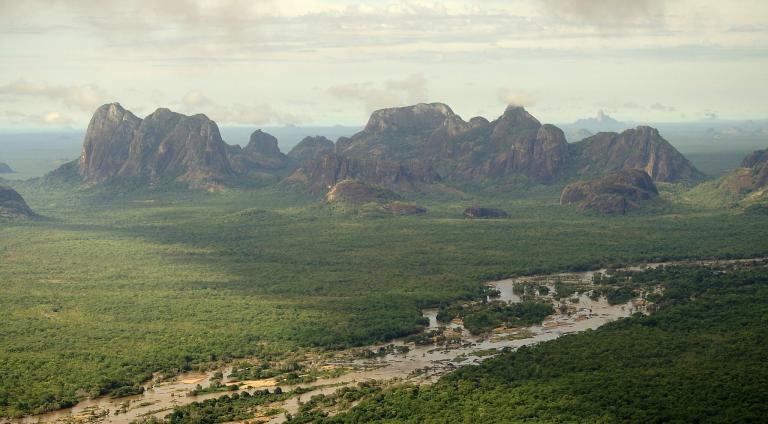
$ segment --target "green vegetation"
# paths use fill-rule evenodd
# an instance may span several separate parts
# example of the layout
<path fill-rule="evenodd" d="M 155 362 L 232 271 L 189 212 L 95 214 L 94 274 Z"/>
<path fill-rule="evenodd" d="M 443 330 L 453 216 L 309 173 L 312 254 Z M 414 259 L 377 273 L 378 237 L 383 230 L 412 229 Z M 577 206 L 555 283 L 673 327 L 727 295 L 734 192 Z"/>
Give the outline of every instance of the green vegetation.
<path fill-rule="evenodd" d="M 765 324 L 768 313 L 768 265 L 717 267 L 675 267 L 626 275 L 619 285 L 650 289 L 661 283 L 664 295 L 659 298 L 659 311 L 649 316 L 639 314 L 600 328 L 496 356 L 477 366 L 463 367 L 431 386 L 404 385 L 369 395 L 348 411 L 331 417 L 321 409 L 309 408 L 289 422 L 302 424 L 310 416 L 315 423 L 402 422 L 436 423 L 449 422 L 468 423 L 547 422 L 763 422 L 768 412 L 768 343 L 768 328 Z"/>
<path fill-rule="evenodd" d="M 555 311 L 549 302 L 528 301 L 512 304 L 501 301 L 493 301 L 491 302 L 477 302 L 466 304 L 460 304 L 441 308 L 437 316 L 438 321 L 449 322 L 456 317 L 462 319 L 464 327 L 473 334 L 481 334 L 501 325 L 510 326 L 520 326 L 540 323 Z"/>
<path fill-rule="evenodd" d="M 535 188 L 485 197 L 428 196 L 405 199 L 426 206 L 426 215 L 373 218 L 335 214 L 301 193 L 275 188 L 255 188 L 212 193 L 165 188 L 140 192 L 44 190 L 28 183 L 14 185 L 35 211 L 49 219 L 37 222 L 0 222 L 0 308 L 5 315 L 0 344 L 0 416 L 16 416 L 65 407 L 90 396 L 117 395 L 151 378 L 155 371 L 166 377 L 187 370 L 211 369 L 238 358 L 250 357 L 269 362 L 281 355 L 363 345 L 419 332 L 425 325 L 420 309 L 480 299 L 487 293 L 483 282 L 512 275 L 588 269 L 634 262 L 692 258 L 768 256 L 768 216 L 669 204 L 658 212 L 614 218 L 588 216 L 557 205 L 558 187 Z M 465 220 L 460 215 L 465 207 L 476 203 L 504 209 L 514 218 L 502 220 Z"/>

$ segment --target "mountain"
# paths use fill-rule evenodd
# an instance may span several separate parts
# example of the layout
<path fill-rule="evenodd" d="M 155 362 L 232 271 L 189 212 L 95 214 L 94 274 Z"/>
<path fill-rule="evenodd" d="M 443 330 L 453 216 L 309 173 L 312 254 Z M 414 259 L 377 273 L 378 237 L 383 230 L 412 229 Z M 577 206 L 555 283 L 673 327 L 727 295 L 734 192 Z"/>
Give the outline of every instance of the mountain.
<path fill-rule="evenodd" d="M 6 163 L 0 162 L 0 174 L 7 173 L 14 173 L 13 169 L 8 165 Z"/>
<path fill-rule="evenodd" d="M 759 198 L 763 196 L 768 188 L 768 149 L 756 151 L 746 156 L 742 162 L 740 167 L 733 171 L 721 180 L 718 186 L 720 190 L 733 195 L 739 195 L 748 196 L 751 198 Z"/>
<path fill-rule="evenodd" d="M 606 172 L 624 169 L 642 169 L 656 182 L 671 182 L 692 181 L 701 180 L 705 176 L 653 128 L 645 126 L 640 126 L 635 129 L 627 130 L 621 133 L 599 133 L 580 142 L 571 145 L 577 174 L 587 176 L 596 176 Z"/>
<path fill-rule="evenodd" d="M 93 184 L 114 178 L 131 178 L 145 180 L 151 184 L 182 182 L 194 187 L 216 187 L 227 183 L 237 176 L 270 173 L 291 172 L 295 162 L 279 151 L 276 138 L 260 130 L 253 132 L 247 145 L 243 148 L 228 145 L 222 140 L 217 124 L 203 114 L 188 116 L 160 108 L 143 119 L 137 117 L 118 103 L 111 103 L 99 107 L 92 117 L 85 135 L 81 154 L 75 165 L 67 164 L 48 175 L 47 179 L 69 177 L 73 170 L 82 182 Z"/>
<path fill-rule="evenodd" d="M 154 183 L 161 182 L 180 181 L 195 185 L 218 184 L 235 174 L 227 157 L 227 146 L 221 138 L 216 123 L 202 114 L 187 116 L 161 108 L 141 120 L 117 103 L 111 103 L 100 107 L 93 116 L 86 132 L 83 149 L 78 162 L 78 172 L 84 181 L 92 183 L 101 181 L 111 177 L 143 177 Z"/>
<path fill-rule="evenodd" d="M 330 140 L 322 136 L 308 136 L 301 140 L 288 154 L 288 156 L 297 161 L 302 162 L 319 158 L 327 154 L 333 153 L 335 150 L 335 144 Z"/>
<path fill-rule="evenodd" d="M 85 181 L 99 181 L 118 174 L 128 159 L 130 147 L 136 131 L 143 121 L 124 108 L 118 103 L 104 105 L 97 109 L 89 123 L 84 139 L 82 151 L 78 161 L 78 171 Z"/>
<path fill-rule="evenodd" d="M 579 210 L 595 210 L 603 214 L 624 214 L 631 210 L 641 208 L 642 202 L 658 196 L 658 192 L 649 175 L 642 170 L 632 169 L 612 172 L 591 180 L 573 182 L 565 187 L 562 192 L 560 201 L 561 205 L 576 204 Z"/>
<path fill-rule="evenodd" d="M 446 179 L 460 182 L 471 181 L 479 183 L 529 181 L 546 184 L 556 178 L 564 168 L 568 158 L 568 146 L 562 131 L 551 125 L 543 125 L 521 107 L 508 107 L 502 116 L 492 122 L 478 116 L 466 122 L 443 103 L 431 103 L 397 108 L 385 109 L 374 112 L 363 130 L 349 138 L 342 138 L 337 142 L 336 151 L 341 156 L 393 161 L 418 160 L 433 168 Z"/>
<path fill-rule="evenodd" d="M 575 128 L 565 129 L 564 127 L 564 132 L 566 139 L 570 142 L 575 142 L 583 140 L 594 135 L 592 132 L 583 128 Z"/>
<path fill-rule="evenodd" d="M 31 219 L 39 217 L 29 207 L 21 195 L 10 187 L 0 185 L 0 218 L 22 218 Z"/>
<path fill-rule="evenodd" d="M 261 130 L 256 130 L 251 134 L 249 142 L 243 149 L 238 146 L 227 146 L 227 156 L 234 171 L 240 174 L 246 174 L 254 172 L 268 172 L 283 170 L 291 166 L 292 160 L 281 152 L 278 146 L 278 140 L 273 136 Z"/>
<path fill-rule="evenodd" d="M 187 116 L 160 108 L 142 120 L 116 103 L 101 106 L 95 113 L 85 135 L 82 152 L 76 165 L 66 165 L 52 175 L 65 174 L 75 168 L 78 179 L 91 184 L 118 177 L 132 178 L 154 184 L 178 181 L 194 187 L 215 187 L 248 178 L 283 178 L 285 183 L 306 185 L 312 193 L 321 194 L 343 179 L 352 179 L 394 190 L 419 191 L 439 181 L 461 185 L 470 184 L 496 189 L 526 184 L 547 184 L 566 181 L 575 175 L 592 176 L 620 169 L 644 169 L 656 181 L 673 182 L 699 179 L 702 175 L 653 128 L 643 127 L 621 133 L 601 133 L 569 146 L 562 130 L 553 125 L 541 123 L 523 108 L 510 106 L 493 122 L 479 116 L 465 121 L 443 103 L 422 103 L 411 106 L 384 109 L 373 112 L 363 130 L 349 137 L 341 137 L 335 144 L 323 137 L 305 137 L 287 156 L 281 152 L 276 138 L 260 130 L 253 132 L 245 148 L 223 142 L 216 123 L 203 115 Z M 601 115 L 601 119 L 610 123 L 608 116 Z"/>
<path fill-rule="evenodd" d="M 579 129 L 588 131 L 593 133 L 611 131 L 622 131 L 632 127 L 632 124 L 625 122 L 621 122 L 611 117 L 602 110 L 598 110 L 595 117 L 579 119 L 572 123 L 562 126 L 571 129 Z"/>
<path fill-rule="evenodd" d="M 287 184 L 298 184 L 306 186 L 310 192 L 315 194 L 324 193 L 340 181 L 351 179 L 367 184 L 377 185 L 391 190 L 406 191 L 418 191 L 426 184 L 430 184 L 440 181 L 439 175 L 430 168 L 417 161 L 406 161 L 402 162 L 370 159 L 361 159 L 333 154 L 327 154 L 317 159 L 306 162 L 290 176 L 283 181 Z"/>

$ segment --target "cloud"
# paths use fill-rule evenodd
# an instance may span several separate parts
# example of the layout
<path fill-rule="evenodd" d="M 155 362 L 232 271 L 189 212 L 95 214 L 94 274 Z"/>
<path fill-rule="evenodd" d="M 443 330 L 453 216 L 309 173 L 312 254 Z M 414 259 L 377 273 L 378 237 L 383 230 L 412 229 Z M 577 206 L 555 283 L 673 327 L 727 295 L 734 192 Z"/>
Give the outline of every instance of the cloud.
<path fill-rule="evenodd" d="M 40 122 L 47 125 L 68 125 L 74 122 L 72 119 L 57 112 L 52 111 L 47 113 L 41 117 Z"/>
<path fill-rule="evenodd" d="M 49 85 L 44 83 L 38 83 L 30 82 L 22 79 L 8 84 L 0 86 L 0 97 L 38 97 L 59 102 L 68 107 L 73 107 L 84 111 L 91 112 L 103 103 L 106 96 L 104 92 L 98 87 L 94 85 L 66 86 Z"/>
<path fill-rule="evenodd" d="M 304 117 L 294 114 L 280 111 L 267 104 L 251 105 L 236 104 L 236 105 L 222 109 L 216 110 L 211 114 L 215 119 L 234 124 L 258 125 L 273 124 L 290 124 L 299 125 L 308 121 Z"/>
<path fill-rule="evenodd" d="M 675 107 L 666 105 L 659 103 L 655 103 L 651 105 L 650 104 L 649 109 L 657 111 L 666 112 L 674 112 L 677 110 Z"/>
<path fill-rule="evenodd" d="M 194 90 L 185 94 L 182 99 L 182 103 L 188 108 L 196 108 L 213 104 L 212 103 L 211 100 L 204 95 L 200 91 Z"/>
<path fill-rule="evenodd" d="M 544 13 L 550 14 L 571 24 L 583 24 L 598 27 L 604 27 L 617 28 L 631 26 L 663 26 L 665 7 L 673 0 L 541 0 Z"/>
<path fill-rule="evenodd" d="M 506 89 L 500 89 L 498 95 L 499 101 L 506 105 L 529 107 L 534 106 L 537 102 L 534 96 L 529 93 L 522 91 Z"/>
<path fill-rule="evenodd" d="M 402 79 L 386 81 L 380 86 L 371 82 L 346 84 L 333 86 L 328 89 L 329 94 L 339 99 L 359 101 L 364 104 L 367 113 L 380 109 L 397 106 L 403 106 L 428 101 L 428 90 L 426 78 L 420 74 L 413 74 Z"/>

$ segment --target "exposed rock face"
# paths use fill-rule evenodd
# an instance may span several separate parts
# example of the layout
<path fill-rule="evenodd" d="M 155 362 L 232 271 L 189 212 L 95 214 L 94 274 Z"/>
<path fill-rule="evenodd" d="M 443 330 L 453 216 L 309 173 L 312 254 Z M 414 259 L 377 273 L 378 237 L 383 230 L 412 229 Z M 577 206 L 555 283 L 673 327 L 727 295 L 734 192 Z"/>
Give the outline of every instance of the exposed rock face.
<path fill-rule="evenodd" d="M 86 181 L 97 182 L 113 176 L 132 177 L 146 177 L 155 182 L 176 180 L 194 183 L 220 182 L 234 174 L 227 156 L 227 147 L 221 138 L 217 125 L 204 115 L 185 116 L 163 108 L 157 110 L 142 120 L 125 110 L 117 102 L 100 107 L 92 118 L 85 136 L 84 146 L 78 162 L 78 172 Z"/>
<path fill-rule="evenodd" d="M 21 195 L 10 187 L 0 185 L 0 218 L 24 218 L 29 219 L 38 217 L 29 207 Z"/>
<path fill-rule="evenodd" d="M 226 154 L 226 145 L 221 138 L 217 125 L 204 115 L 185 116 L 163 108 L 147 116 L 136 131 L 130 145 L 128 158 L 119 172 L 120 176 L 130 177 L 147 175 L 153 181 L 167 181 L 176 180 L 194 183 L 221 182 L 234 175 Z"/>
<path fill-rule="evenodd" d="M 508 213 L 503 210 L 494 208 L 478 207 L 468 207 L 463 212 L 463 216 L 467 218 L 477 219 L 500 218 L 506 218 L 509 216 Z"/>
<path fill-rule="evenodd" d="M 349 138 L 340 139 L 337 145 L 337 153 L 345 156 L 380 160 L 399 161 L 417 158 L 423 158 L 429 149 L 429 139 L 441 138 L 467 129 L 469 124 L 463 122 L 447 105 L 439 103 L 421 104 L 412 106 L 384 109 L 373 112 L 367 124 L 363 130 Z"/>
<path fill-rule="evenodd" d="M 260 130 L 256 130 L 251 136 L 249 142 L 245 148 L 240 149 L 239 146 L 228 146 L 227 150 L 227 154 L 232 167 L 237 173 L 246 174 L 255 171 L 274 171 L 284 169 L 290 165 L 291 161 L 288 157 L 281 152 L 278 145 L 278 140 L 273 136 Z"/>
<path fill-rule="evenodd" d="M 298 162 L 304 162 L 309 160 L 313 160 L 334 152 L 335 146 L 333 142 L 325 137 L 321 136 L 316 136 L 312 137 L 306 137 L 299 142 L 287 155 Z"/>
<path fill-rule="evenodd" d="M 427 209 L 420 205 L 410 204 L 398 202 L 395 202 L 384 205 L 383 208 L 394 215 L 401 216 L 423 214 L 427 212 Z"/>
<path fill-rule="evenodd" d="M 389 200 L 397 196 L 395 194 L 387 190 L 374 187 L 352 179 L 345 179 L 334 185 L 327 193 L 324 199 L 326 204 L 338 204 L 359 205 L 372 202 L 377 202 Z"/>
<path fill-rule="evenodd" d="M 609 173 L 596 179 L 585 181 L 577 181 L 566 186 L 562 192 L 560 201 L 561 205 L 576 204 L 580 210 L 593 209 L 604 214 L 624 214 L 631 210 L 641 207 L 641 202 L 658 196 L 658 191 L 649 175 L 641 170 L 623 170 Z"/>
<path fill-rule="evenodd" d="M 696 169 L 691 162 L 680 153 L 666 140 L 660 136 L 659 131 L 645 125 L 619 133 L 600 133 L 572 145 L 578 156 L 576 161 L 578 174 L 587 176 L 598 175 L 606 172 L 627 169 L 643 169 L 655 182 L 668 182 L 695 181 L 703 178 L 703 174 Z"/>
<path fill-rule="evenodd" d="M 353 179 L 366 184 L 372 184 L 382 186 L 392 190 L 413 191 L 418 189 L 419 184 L 426 184 L 439 181 L 439 177 L 431 168 L 416 161 L 402 162 L 358 159 L 332 154 L 323 156 L 319 159 L 307 162 L 286 179 L 286 183 L 299 183 L 307 185 L 311 193 L 323 193 L 338 182 L 348 179 Z"/>
<path fill-rule="evenodd" d="M 439 103 L 431 103 L 399 108 L 386 109 L 374 112 L 364 130 L 350 138 L 342 138 L 337 142 L 336 153 L 350 157 L 394 161 L 417 159 L 437 170 L 439 174 L 450 180 L 484 182 L 504 182 L 527 180 L 542 183 L 549 182 L 561 174 L 568 160 L 569 150 L 563 132 L 551 125 L 543 125 L 522 108 L 510 106 L 501 117 L 492 122 L 477 116 L 466 123 L 446 105 Z"/>
<path fill-rule="evenodd" d="M 142 121 L 130 112 L 126 110 L 118 103 L 104 105 L 98 108 L 91 119 L 86 132 L 82 151 L 78 163 L 79 174 L 89 181 L 98 181 L 116 175 L 127 161 L 129 154 L 129 149 L 135 133 Z"/>
<path fill-rule="evenodd" d="M 12 168 L 8 165 L 6 163 L 0 162 L 0 174 L 5 173 L 12 173 L 14 172 Z"/>
<path fill-rule="evenodd" d="M 753 152 L 744 158 L 741 164 L 741 167 L 731 172 L 720 182 L 719 187 L 722 190 L 732 194 L 739 194 L 743 195 L 756 192 L 761 192 L 768 189 L 768 149 Z"/>

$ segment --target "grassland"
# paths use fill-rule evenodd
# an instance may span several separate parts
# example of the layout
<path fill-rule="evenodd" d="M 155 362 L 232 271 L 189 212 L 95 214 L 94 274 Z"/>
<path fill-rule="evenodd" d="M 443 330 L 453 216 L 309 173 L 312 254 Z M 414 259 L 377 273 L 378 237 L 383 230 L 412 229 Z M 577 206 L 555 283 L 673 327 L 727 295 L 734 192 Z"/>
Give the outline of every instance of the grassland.
<path fill-rule="evenodd" d="M 29 183 L 15 185 L 36 211 L 49 218 L 38 222 L 0 222 L 0 310 L 4 311 L 0 342 L 0 416 L 14 416 L 63 407 L 83 398 L 122 390 L 150 377 L 153 371 L 168 374 L 200 368 L 241 356 L 271 357 L 287 352 L 361 345 L 418 331 L 422 325 L 420 309 L 481 295 L 484 281 L 517 274 L 584 269 L 633 262 L 691 258 L 768 256 L 768 216 L 742 214 L 738 211 L 659 201 L 645 213 L 624 217 L 606 218 L 583 214 L 557 204 L 559 190 L 555 187 L 460 199 L 416 196 L 410 199 L 427 207 L 428 214 L 409 217 L 362 217 L 351 214 L 334 214 L 300 192 L 266 188 L 219 192 L 156 190 L 109 197 L 101 192 L 43 189 Z M 512 219 L 467 221 L 460 216 L 464 207 L 477 204 L 506 209 Z"/>

